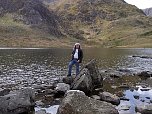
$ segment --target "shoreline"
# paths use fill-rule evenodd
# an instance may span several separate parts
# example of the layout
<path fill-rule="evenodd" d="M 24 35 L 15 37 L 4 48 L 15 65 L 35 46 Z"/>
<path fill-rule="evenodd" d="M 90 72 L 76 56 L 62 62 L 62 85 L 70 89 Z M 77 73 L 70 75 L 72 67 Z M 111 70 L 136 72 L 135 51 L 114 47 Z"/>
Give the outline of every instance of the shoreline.
<path fill-rule="evenodd" d="M 143 77 L 144 78 L 152 80 L 149 78 L 152 74 L 152 73 L 148 75 L 150 76 L 146 78 L 143 73 L 145 73 L 145 76 L 149 74 L 146 74 L 147 71 L 141 71 L 136 74 L 137 76 L 133 73 L 132 76 L 130 74 L 128 70 L 122 69 L 124 70 L 120 70 L 119 73 L 112 70 L 113 71 L 104 70 L 104 72 L 100 70 L 100 74 L 103 76 L 104 80 L 104 85 L 107 87 L 103 87 L 104 92 L 105 91 L 109 91 L 113 94 L 115 94 L 119 96 L 119 98 L 123 98 L 121 101 L 122 107 L 120 106 L 117 107 L 118 110 L 123 112 L 124 111 L 124 102 L 128 101 L 127 99 L 131 100 L 129 102 L 133 102 L 132 99 L 133 98 L 128 98 L 123 94 L 127 91 L 131 92 L 134 98 L 134 95 L 138 96 L 142 100 L 142 96 L 141 98 L 139 93 L 139 95 L 135 92 L 133 95 L 132 90 L 137 91 L 137 88 L 139 88 L 139 90 L 143 90 L 140 92 L 142 93 L 150 91 L 152 92 L 152 85 L 148 85 L 143 83 L 144 81 L 144 79 L 142 79 L 142 75 Z M 25 82 L 25 85 L 20 88 L 18 88 L 19 86 L 15 85 L 17 86 L 15 90 L 16 92 L 16 89 L 20 90 L 21 88 L 23 89 L 28 87 L 32 87 L 36 92 L 36 97 L 39 99 L 36 99 L 36 103 L 35 110 L 37 110 L 37 111 L 45 109 L 47 112 L 51 109 L 53 109 L 50 107 L 59 106 L 62 100 L 62 97 L 55 97 L 54 94 L 56 86 L 54 86 L 58 83 L 59 83 L 63 82 L 61 81 L 64 76 L 58 77 L 55 76 L 54 79 L 51 76 L 49 80 L 48 78 L 49 83 L 43 83 L 43 78 L 45 81 L 45 77 L 42 78 L 41 76 L 39 77 L 34 77 L 34 79 L 38 79 L 40 78 L 42 79 L 41 82 L 34 83 L 32 84 Z M 2 87 L 2 84 L 1 86 L 2 88 L 9 89 L 9 87 L 12 87 L 12 85 L 6 84 L 6 85 Z M 150 102 L 152 101 L 152 97 L 145 96 L 143 97 L 147 97 L 150 101 Z M 120 89 L 124 91 L 120 93 L 119 91 Z M 119 80 L 124 80 L 123 82 L 119 82 Z M 137 80 L 134 82 L 130 82 L 134 80 Z M 53 79 L 51 82 L 50 83 L 50 79 Z M 14 91 L 13 88 L 9 90 L 11 90 Z M 127 111 L 129 111 L 129 109 L 125 109 Z M 109 89 L 109 84 L 110 86 L 111 89 Z M 128 94 L 132 95 L 129 93 L 125 94 L 127 95 Z M 129 105 L 131 108 L 132 106 L 133 105 Z M 132 86 L 131 86 L 132 84 L 136 84 Z M 125 98 L 127 100 L 122 100 Z M 128 102 L 127 104 L 125 105 L 128 106 Z M 147 88 L 151 87 L 150 88 L 150 89 Z M 140 101 L 143 102 L 145 102 L 144 101 Z M 152 105 L 152 103 L 149 104 Z M 138 81 L 137 79 L 138 77 Z M 112 92 L 111 90 L 112 88 Z M 45 99 L 44 97 L 45 95 Z M 57 107 L 56 109 L 58 109 Z M 53 114 L 55 114 L 54 112 Z M 139 86 L 141 87 L 138 87 Z M 52 110 L 51 111 L 52 113 Z"/>

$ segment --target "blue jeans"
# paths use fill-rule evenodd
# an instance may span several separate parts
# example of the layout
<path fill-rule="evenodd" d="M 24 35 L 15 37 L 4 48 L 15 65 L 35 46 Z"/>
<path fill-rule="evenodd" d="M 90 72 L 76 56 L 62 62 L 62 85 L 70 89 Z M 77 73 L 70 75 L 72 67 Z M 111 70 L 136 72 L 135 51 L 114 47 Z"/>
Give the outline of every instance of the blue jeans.
<path fill-rule="evenodd" d="M 72 68 L 75 63 L 76 69 L 76 77 L 79 73 L 79 62 L 77 62 L 77 59 L 72 59 L 74 60 L 71 60 L 68 67 L 69 67 L 68 72 L 68 76 L 71 76 Z"/>

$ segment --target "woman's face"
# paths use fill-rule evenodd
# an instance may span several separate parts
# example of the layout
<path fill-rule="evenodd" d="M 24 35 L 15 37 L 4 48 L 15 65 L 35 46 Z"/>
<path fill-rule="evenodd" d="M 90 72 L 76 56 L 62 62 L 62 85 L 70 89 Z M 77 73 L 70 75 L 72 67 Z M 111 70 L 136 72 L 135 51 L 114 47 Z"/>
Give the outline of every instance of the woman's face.
<path fill-rule="evenodd" d="M 76 45 L 76 49 L 79 49 L 79 45 Z"/>

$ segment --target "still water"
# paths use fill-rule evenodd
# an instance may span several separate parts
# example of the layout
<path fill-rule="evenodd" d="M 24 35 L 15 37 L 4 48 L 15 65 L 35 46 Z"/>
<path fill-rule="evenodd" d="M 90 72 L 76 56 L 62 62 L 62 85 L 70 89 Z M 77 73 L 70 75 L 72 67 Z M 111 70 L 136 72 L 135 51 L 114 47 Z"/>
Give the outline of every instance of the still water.
<path fill-rule="evenodd" d="M 35 84 L 49 84 L 58 76 L 65 76 L 67 73 L 67 67 L 69 62 L 71 58 L 71 53 L 72 49 L 61 49 L 57 48 L 45 49 L 8 49 L 2 48 L 4 49 L 0 49 L 0 86 L 3 87 L 11 87 L 11 89 L 21 88 L 24 87 L 31 86 Z M 94 48 L 90 48 L 88 49 L 83 49 L 84 56 L 83 63 L 80 65 L 82 66 L 86 63 L 92 59 L 96 59 L 100 70 L 115 69 L 113 70 L 122 69 L 127 69 L 135 71 L 152 71 L 152 60 L 151 58 L 147 58 L 133 57 L 134 55 L 137 56 L 145 56 L 152 57 L 152 49 L 106 49 Z M 122 102 L 121 101 L 122 105 L 118 106 L 118 109 L 125 104 L 130 103 L 132 104 L 130 110 L 132 114 L 135 114 L 135 107 L 134 105 L 139 102 L 141 103 L 140 100 L 137 100 L 133 98 L 134 94 L 140 94 L 140 99 L 144 99 L 147 97 L 143 95 L 149 95 L 150 99 L 146 102 L 150 102 L 152 98 L 152 93 L 151 89 L 147 93 L 140 91 L 141 85 L 139 84 L 134 86 L 139 86 L 139 89 L 134 91 L 127 89 L 129 90 L 123 90 L 124 92 L 124 96 L 131 100 L 130 101 L 125 103 L 126 102 Z M 123 78 L 125 79 L 120 80 L 116 80 L 113 86 L 120 86 L 117 84 L 127 83 L 123 80 L 127 80 L 132 83 L 138 83 L 138 79 L 136 79 L 136 77 L 126 79 L 127 77 Z M 115 93 L 113 88 L 109 88 L 110 86 L 111 85 L 106 85 L 105 89 L 110 92 Z M 53 110 L 54 106 L 47 109 L 46 109 L 48 112 Z M 38 109 L 36 108 L 36 110 L 40 110 Z M 56 105 L 55 108 L 56 110 Z"/>
<path fill-rule="evenodd" d="M 44 66 L 48 68 L 46 69 L 55 68 L 59 70 L 63 69 L 67 69 L 67 67 L 68 63 L 71 58 L 71 49 L 0 49 L 0 60 L 1 70 L 4 68 L 11 68 L 9 69 L 17 68 L 22 69 L 23 65 L 24 66 L 32 67 L 33 64 L 35 64 L 39 66 Z M 96 59 L 98 64 L 99 68 L 103 69 L 107 69 L 111 68 L 115 69 L 120 68 L 130 68 L 149 69 L 152 67 L 152 60 L 150 59 L 144 59 L 136 57 L 131 57 L 134 55 L 138 55 L 143 56 L 141 55 L 148 56 L 152 56 L 152 49 L 106 49 L 93 48 L 89 49 L 83 49 L 84 53 L 84 59 L 83 64 L 87 63 L 88 61 L 92 59 Z"/>

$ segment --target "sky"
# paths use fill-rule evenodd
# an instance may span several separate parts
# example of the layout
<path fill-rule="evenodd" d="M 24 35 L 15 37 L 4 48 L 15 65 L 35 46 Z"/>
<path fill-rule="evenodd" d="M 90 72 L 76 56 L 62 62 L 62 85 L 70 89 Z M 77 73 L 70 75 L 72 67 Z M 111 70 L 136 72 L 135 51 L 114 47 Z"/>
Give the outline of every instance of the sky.
<path fill-rule="evenodd" d="M 152 7 L 152 0 L 124 0 L 128 3 L 136 6 L 140 9 L 143 9 Z"/>

